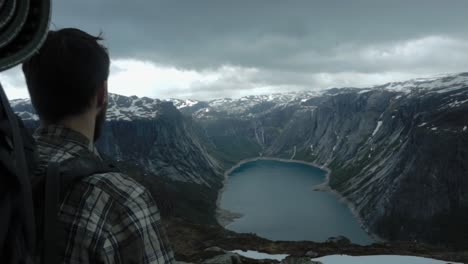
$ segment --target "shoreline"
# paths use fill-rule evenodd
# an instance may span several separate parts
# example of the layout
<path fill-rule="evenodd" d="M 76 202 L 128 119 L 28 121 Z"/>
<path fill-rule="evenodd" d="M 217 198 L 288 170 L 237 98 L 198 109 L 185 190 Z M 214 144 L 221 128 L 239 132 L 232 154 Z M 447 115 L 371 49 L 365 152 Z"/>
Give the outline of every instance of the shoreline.
<path fill-rule="evenodd" d="M 218 191 L 218 195 L 216 203 L 216 219 L 221 226 L 225 227 L 236 219 L 242 217 L 242 214 L 222 209 L 220 205 L 222 195 L 225 190 L 229 174 L 243 165 L 247 163 L 262 160 L 270 160 L 283 162 L 304 164 L 318 168 L 326 172 L 325 180 L 323 183 L 313 186 L 313 191 L 319 191 L 328 192 L 336 196 L 339 202 L 344 203 L 348 207 L 360 226 L 370 237 L 375 243 L 384 242 L 386 241 L 370 231 L 362 218 L 360 217 L 354 204 L 335 190 L 330 187 L 329 182 L 332 171 L 328 167 L 311 162 L 273 157 L 256 157 L 242 160 L 223 174 L 223 181 L 222 183 L 223 187 Z"/>

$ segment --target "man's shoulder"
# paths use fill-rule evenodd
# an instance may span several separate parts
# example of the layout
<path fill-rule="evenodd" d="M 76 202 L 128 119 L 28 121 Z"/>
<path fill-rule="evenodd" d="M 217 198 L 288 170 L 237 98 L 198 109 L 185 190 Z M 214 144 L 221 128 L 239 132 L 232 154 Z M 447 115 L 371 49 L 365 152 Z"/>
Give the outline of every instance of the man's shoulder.
<path fill-rule="evenodd" d="M 49 141 L 48 142 L 46 137 L 36 138 L 36 164 L 34 174 L 41 175 L 45 173 L 47 169 L 49 163 L 61 163 L 79 157 L 84 154 L 87 154 L 87 150 L 81 146 L 74 143 L 68 142 L 60 142 L 60 143 Z"/>
<path fill-rule="evenodd" d="M 149 194 L 145 187 L 133 179 L 129 176 L 121 172 L 109 172 L 105 173 L 94 174 L 85 178 L 80 182 L 89 185 L 96 189 L 98 189 L 110 196 L 114 201 L 123 205 L 135 199 L 144 197 L 146 201 L 149 197 Z"/>

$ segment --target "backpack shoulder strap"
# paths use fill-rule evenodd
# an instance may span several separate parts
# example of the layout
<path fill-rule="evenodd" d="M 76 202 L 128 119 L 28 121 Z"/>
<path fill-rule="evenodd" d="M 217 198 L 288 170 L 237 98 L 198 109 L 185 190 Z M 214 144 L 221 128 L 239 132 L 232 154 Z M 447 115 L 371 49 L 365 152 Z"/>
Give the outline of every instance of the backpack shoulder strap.
<path fill-rule="evenodd" d="M 78 182 L 87 177 L 96 174 L 112 172 L 119 172 L 119 170 L 114 164 L 100 159 L 93 155 L 86 155 L 78 158 L 74 158 L 60 163 L 59 170 L 60 176 L 59 178 L 61 187 L 59 197 L 61 202 L 65 197 L 66 192 L 74 185 Z"/>
<path fill-rule="evenodd" d="M 43 259 L 43 263 L 57 264 L 60 262 L 57 250 L 58 232 L 57 233 L 59 207 L 64 198 L 67 191 L 75 184 L 86 177 L 96 174 L 110 172 L 118 172 L 119 170 L 112 164 L 91 156 L 83 156 L 85 157 L 74 158 L 60 163 L 52 162 L 48 164 L 45 181 L 45 196 L 44 219 L 44 232 L 43 236 L 44 240 Z"/>
<path fill-rule="evenodd" d="M 56 229 L 58 225 L 59 198 L 60 182 L 59 163 L 49 163 L 45 180 L 45 190 L 44 219 L 43 237 L 44 241 L 43 254 L 43 263 L 59 264 L 59 260 L 58 255 L 56 251 L 57 247 L 57 233 Z"/>

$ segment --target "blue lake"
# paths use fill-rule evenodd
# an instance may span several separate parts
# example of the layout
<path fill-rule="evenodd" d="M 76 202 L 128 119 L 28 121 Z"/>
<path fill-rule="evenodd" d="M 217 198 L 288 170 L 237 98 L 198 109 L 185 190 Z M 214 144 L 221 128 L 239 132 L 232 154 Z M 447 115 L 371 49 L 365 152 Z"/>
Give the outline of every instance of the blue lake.
<path fill-rule="evenodd" d="M 372 240 L 359 224 L 348 207 L 339 201 L 336 195 L 328 192 L 314 191 L 314 186 L 323 183 L 326 176 L 326 172 L 318 168 L 306 164 L 268 160 L 258 160 L 243 164 L 230 173 L 225 189 L 220 201 L 220 208 L 243 215 L 225 227 L 236 232 L 249 233 L 255 233 L 263 237 L 273 240 L 285 240 L 296 241 L 301 240 L 324 241 L 333 236 L 343 235 L 358 244 L 370 244 Z"/>

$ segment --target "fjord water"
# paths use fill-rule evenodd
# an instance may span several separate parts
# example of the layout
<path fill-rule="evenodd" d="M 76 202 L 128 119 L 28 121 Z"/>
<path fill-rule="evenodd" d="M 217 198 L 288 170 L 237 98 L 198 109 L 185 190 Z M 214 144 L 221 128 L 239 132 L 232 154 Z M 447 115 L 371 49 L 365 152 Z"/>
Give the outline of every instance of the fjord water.
<path fill-rule="evenodd" d="M 338 200 L 337 196 L 328 192 L 314 191 L 314 186 L 323 183 L 326 176 L 326 172 L 316 167 L 307 164 L 269 160 L 256 160 L 241 165 L 230 173 L 220 203 L 220 208 L 243 215 L 225 227 L 236 232 L 249 233 L 255 233 L 263 237 L 273 240 L 288 240 L 292 241 L 307 240 L 322 242 L 333 236 L 344 236 L 350 239 L 353 243 L 362 244 L 369 244 L 373 241 L 364 230 L 362 230 L 357 220 L 346 205 Z"/>

